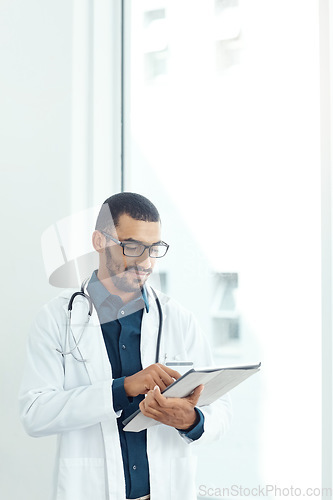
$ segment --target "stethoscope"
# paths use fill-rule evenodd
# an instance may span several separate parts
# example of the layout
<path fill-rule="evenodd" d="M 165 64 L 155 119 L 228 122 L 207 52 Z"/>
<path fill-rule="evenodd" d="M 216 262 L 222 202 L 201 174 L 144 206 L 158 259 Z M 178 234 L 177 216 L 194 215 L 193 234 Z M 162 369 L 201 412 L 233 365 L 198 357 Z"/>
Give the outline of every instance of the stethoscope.
<path fill-rule="evenodd" d="M 69 300 L 67 313 L 68 317 L 66 328 L 66 339 L 68 339 L 68 346 L 69 344 L 69 338 L 71 334 L 74 342 L 74 347 L 68 351 L 62 351 L 59 349 L 55 350 L 64 356 L 71 355 L 76 361 L 86 363 L 88 359 L 84 359 L 80 352 L 79 347 L 78 348 L 80 342 L 87 323 L 88 323 L 93 312 L 93 303 L 91 298 L 87 292 L 86 294 L 85 288 L 90 278 L 88 278 L 82 282 L 80 291 L 73 293 Z M 77 342 L 72 331 L 71 320 L 72 311 L 74 302 L 76 298 L 82 296 L 88 301 L 89 307 L 87 322 L 84 326 L 78 341 Z M 155 359 L 155 363 L 158 363 L 159 359 L 161 338 L 163 323 L 163 316 L 161 304 L 159 299 L 155 291 L 151 288 L 153 294 L 155 299 L 158 310 L 159 316 L 159 323 L 157 341 Z M 81 359 L 77 357 L 74 353 L 75 349 L 80 353 Z"/>

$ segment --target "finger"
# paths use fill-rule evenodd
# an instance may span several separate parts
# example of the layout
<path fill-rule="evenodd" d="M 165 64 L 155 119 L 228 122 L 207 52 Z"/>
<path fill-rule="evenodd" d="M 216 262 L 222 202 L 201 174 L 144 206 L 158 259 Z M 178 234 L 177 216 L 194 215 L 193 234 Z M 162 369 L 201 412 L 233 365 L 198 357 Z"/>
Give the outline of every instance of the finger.
<path fill-rule="evenodd" d="M 154 399 L 149 399 L 147 396 L 139 405 L 139 407 L 141 411 L 145 416 L 159 420 L 164 416 L 162 411 L 161 413 L 159 407 Z"/>
<path fill-rule="evenodd" d="M 195 388 L 192 394 L 186 398 L 189 402 L 195 406 L 197 403 L 201 394 L 204 389 L 204 385 L 202 384 Z"/>
<path fill-rule="evenodd" d="M 159 363 L 159 365 L 163 371 L 164 371 L 170 376 L 174 379 L 178 380 L 181 376 L 179 372 L 175 370 L 171 369 L 171 368 L 164 365 L 160 365 Z"/>
<path fill-rule="evenodd" d="M 163 391 L 166 387 L 164 383 L 158 378 L 152 377 L 150 382 L 148 383 L 150 384 L 146 384 L 146 389 L 144 393 L 142 393 L 147 395 L 150 391 L 154 391 L 153 390 L 156 385 L 161 386 L 161 390 Z"/>
<path fill-rule="evenodd" d="M 145 399 L 145 406 L 150 405 L 157 407 L 162 406 L 164 401 L 166 401 L 165 397 L 161 395 L 161 393 L 160 389 L 158 385 L 155 385 L 154 389 L 149 391 L 146 396 Z"/>
<path fill-rule="evenodd" d="M 165 370 L 166 367 L 157 366 L 156 374 L 161 380 L 165 385 L 166 388 L 174 382 L 174 378 Z M 175 373 L 175 374 L 178 373 L 173 370 L 171 371 Z M 161 385 L 159 384 L 158 384 L 159 386 Z"/>
<path fill-rule="evenodd" d="M 141 401 L 139 405 L 139 408 L 143 414 L 145 410 L 144 404 L 144 400 L 142 401 Z"/>
<path fill-rule="evenodd" d="M 174 405 L 172 404 L 171 399 L 176 399 L 174 398 L 167 399 L 162 395 L 161 395 L 159 387 L 156 385 L 154 389 L 149 391 L 144 400 L 144 406 L 146 410 L 149 408 L 153 408 L 162 412 L 172 409 Z"/>
<path fill-rule="evenodd" d="M 140 410 L 145 414 L 146 413 L 148 408 L 152 405 L 153 401 L 147 396 L 140 402 L 139 406 Z M 151 390 L 150 392 L 152 392 Z"/>
<path fill-rule="evenodd" d="M 159 406 L 163 406 L 163 401 L 167 399 L 161 394 L 161 390 L 159 386 L 157 385 L 156 384 L 154 388 L 151 392 L 151 398 L 154 399 L 156 405 Z"/>
<path fill-rule="evenodd" d="M 183 400 L 180 398 L 167 398 L 161 394 L 160 390 L 158 386 L 155 386 L 153 391 L 150 392 L 152 392 L 151 397 L 155 399 L 154 400 L 156 404 L 160 408 L 162 412 L 169 411 L 173 409 L 178 407 L 182 402 Z"/>
<path fill-rule="evenodd" d="M 164 403 L 168 401 L 165 397 L 161 395 L 160 388 L 156 385 L 155 384 L 154 390 L 150 390 L 146 395 L 144 400 L 142 401 L 142 405 L 147 409 L 148 407 L 152 407 L 156 409 L 161 409 L 159 410 L 163 411 L 162 408 L 167 406 L 168 407 L 172 405 L 164 404 Z"/>
<path fill-rule="evenodd" d="M 160 372 L 159 369 L 154 368 L 149 375 L 149 376 L 146 380 L 145 388 L 145 392 L 143 393 L 147 394 L 150 390 L 153 390 L 156 385 L 158 385 L 162 391 L 166 389 L 167 385 L 160 376 Z"/>
<path fill-rule="evenodd" d="M 155 401 L 154 390 L 150 390 L 146 395 L 144 400 L 143 401 L 145 407 L 147 407 L 147 405 L 153 404 Z"/>

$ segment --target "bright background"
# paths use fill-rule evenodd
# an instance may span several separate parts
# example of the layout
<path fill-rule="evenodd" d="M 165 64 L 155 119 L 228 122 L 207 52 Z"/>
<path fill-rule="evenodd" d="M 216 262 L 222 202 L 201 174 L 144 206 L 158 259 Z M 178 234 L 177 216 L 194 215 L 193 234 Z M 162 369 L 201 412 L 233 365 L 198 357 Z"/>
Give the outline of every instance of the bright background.
<path fill-rule="evenodd" d="M 0 368 L 2 412 L 0 487 L 1 498 L 43 500 L 50 497 L 55 438 L 33 439 L 25 435 L 18 418 L 17 397 L 24 360 L 25 340 L 35 314 L 45 302 L 59 291 L 47 283 L 40 243 L 44 230 L 63 218 L 101 203 L 105 198 L 121 189 L 121 164 L 125 189 L 143 193 L 159 207 L 163 222 L 163 237 L 171 246 L 169 254 L 159 266 L 160 286 L 194 312 L 209 337 L 217 364 L 262 362 L 262 371 L 233 391 L 234 423 L 226 439 L 202 450 L 199 458 L 198 483 L 212 489 L 237 485 L 247 488 L 269 484 L 284 488 L 320 488 L 322 471 L 321 330 L 321 210 L 319 2 L 312 0 L 183 0 L 125 1 L 123 66 L 121 62 L 120 1 L 2 0 L 0 7 L 0 118 L 3 231 L 3 337 Z M 121 137 L 121 102 L 124 115 L 124 129 Z M 121 75 L 125 80 L 121 101 Z"/>

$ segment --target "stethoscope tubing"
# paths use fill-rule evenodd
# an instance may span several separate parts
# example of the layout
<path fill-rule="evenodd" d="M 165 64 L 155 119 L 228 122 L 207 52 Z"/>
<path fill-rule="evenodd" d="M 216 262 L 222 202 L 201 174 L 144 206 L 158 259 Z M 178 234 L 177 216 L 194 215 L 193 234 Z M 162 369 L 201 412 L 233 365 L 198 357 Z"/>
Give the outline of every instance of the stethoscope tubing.
<path fill-rule="evenodd" d="M 157 341 L 155 359 L 155 363 L 159 363 L 160 346 L 162 333 L 163 323 L 163 314 L 161 304 L 159 299 L 155 291 L 151 288 L 152 291 L 154 295 L 156 304 L 158 309 L 159 317 L 159 323 Z"/>
<path fill-rule="evenodd" d="M 71 295 L 68 305 L 68 317 L 66 331 L 66 337 L 69 341 L 69 336 L 71 333 L 75 344 L 73 348 L 68 351 L 62 351 L 59 349 L 55 350 L 64 356 L 70 355 L 71 354 L 76 361 L 85 363 L 88 361 L 83 358 L 78 347 L 82 337 L 85 328 L 85 324 L 77 342 L 74 336 L 71 327 L 71 316 L 73 305 L 75 298 L 81 296 L 87 299 L 89 305 L 88 318 L 88 322 L 93 312 L 93 303 L 91 297 L 85 291 L 85 287 L 89 279 L 89 278 L 83 281 L 81 286 L 81 290 L 74 293 Z M 155 291 L 151 288 L 153 293 L 158 310 L 159 316 L 159 325 L 158 330 L 156 350 L 155 359 L 155 363 L 159 363 L 160 348 L 162 332 L 163 324 L 163 314 L 161 304 L 159 299 Z M 81 360 L 74 355 L 74 352 L 77 348 L 81 356 Z"/>

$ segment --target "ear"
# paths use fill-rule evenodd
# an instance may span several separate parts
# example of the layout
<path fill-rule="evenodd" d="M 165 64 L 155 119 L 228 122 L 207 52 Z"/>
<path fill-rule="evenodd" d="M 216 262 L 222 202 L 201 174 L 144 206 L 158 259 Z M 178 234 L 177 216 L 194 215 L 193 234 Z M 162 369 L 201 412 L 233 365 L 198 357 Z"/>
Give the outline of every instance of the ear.
<path fill-rule="evenodd" d="M 106 238 L 97 230 L 95 230 L 92 235 L 92 243 L 95 250 L 99 253 L 103 253 L 105 248 L 105 242 Z"/>

